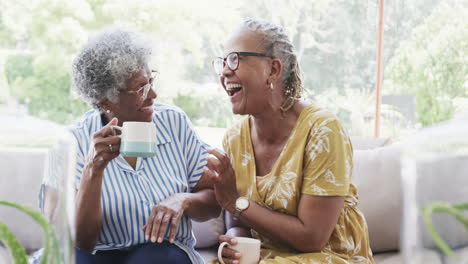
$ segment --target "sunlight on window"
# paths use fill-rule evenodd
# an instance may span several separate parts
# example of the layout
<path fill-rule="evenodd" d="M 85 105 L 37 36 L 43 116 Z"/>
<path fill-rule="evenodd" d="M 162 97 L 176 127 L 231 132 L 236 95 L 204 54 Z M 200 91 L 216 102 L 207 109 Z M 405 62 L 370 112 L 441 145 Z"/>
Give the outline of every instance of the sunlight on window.
<path fill-rule="evenodd" d="M 107 0 L 99 1 L 5 0 L 1 2 L 0 25 L 0 115 L 25 112 L 30 115 L 68 125 L 89 108 L 71 92 L 69 75 L 72 60 L 78 49 L 94 31 L 108 25 L 116 25 L 147 32 L 154 42 L 154 60 L 151 65 L 161 73 L 157 89 L 159 101 L 180 106 L 196 126 L 227 128 L 240 118 L 232 114 L 228 98 L 220 86 L 211 65 L 212 57 L 223 55 L 222 44 L 241 21 L 249 17 L 265 19 L 283 26 L 293 40 L 304 74 L 305 100 L 322 105 L 335 113 L 353 136 L 372 137 L 375 117 L 375 89 L 378 1 L 297 0 L 293 1 L 217 1 L 211 0 L 189 1 L 174 0 L 142 1 Z M 466 111 L 468 96 L 468 30 L 468 7 L 459 0 L 409 0 L 386 1 L 385 7 L 383 95 L 381 113 L 382 137 L 398 138 L 422 126 L 426 126 L 449 119 L 459 112 Z"/>

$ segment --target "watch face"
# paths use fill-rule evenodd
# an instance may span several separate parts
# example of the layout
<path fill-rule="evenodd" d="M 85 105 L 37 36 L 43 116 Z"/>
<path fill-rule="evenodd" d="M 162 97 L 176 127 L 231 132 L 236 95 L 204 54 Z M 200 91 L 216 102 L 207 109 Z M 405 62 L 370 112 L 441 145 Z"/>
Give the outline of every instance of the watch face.
<path fill-rule="evenodd" d="M 242 210 L 247 208 L 249 206 L 249 202 L 248 199 L 244 198 L 240 198 L 236 200 L 236 206 L 237 208 Z"/>

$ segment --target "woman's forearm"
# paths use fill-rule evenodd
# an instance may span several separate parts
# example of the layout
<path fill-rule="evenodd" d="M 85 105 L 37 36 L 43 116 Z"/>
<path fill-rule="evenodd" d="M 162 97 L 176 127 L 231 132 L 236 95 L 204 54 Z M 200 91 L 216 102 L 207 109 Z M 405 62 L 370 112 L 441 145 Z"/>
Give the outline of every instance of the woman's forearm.
<path fill-rule="evenodd" d="M 324 245 L 320 239 L 316 239 L 321 237 L 320 230 L 307 228 L 301 220 L 297 217 L 277 212 L 263 207 L 254 202 L 250 202 L 250 207 L 241 213 L 241 221 L 242 225 L 248 226 L 263 235 L 273 240 L 278 241 L 291 247 L 301 252 L 313 252 L 320 251 Z"/>
<path fill-rule="evenodd" d="M 251 237 L 250 229 L 249 229 L 245 227 L 239 227 L 235 226 L 237 227 L 232 227 L 227 230 L 226 235 L 234 237 Z"/>
<path fill-rule="evenodd" d="M 187 208 L 184 213 L 191 218 L 196 221 L 206 221 L 212 218 L 218 217 L 221 211 L 221 208 L 217 202 L 214 193 L 213 189 L 204 189 L 194 193 L 185 193 L 187 201 Z"/>
<path fill-rule="evenodd" d="M 85 169 L 81 180 L 79 189 L 76 198 L 76 246 L 81 249 L 88 251 L 92 250 L 95 246 L 98 238 L 102 223 L 101 192 L 103 172 L 94 170 L 90 164 Z"/>

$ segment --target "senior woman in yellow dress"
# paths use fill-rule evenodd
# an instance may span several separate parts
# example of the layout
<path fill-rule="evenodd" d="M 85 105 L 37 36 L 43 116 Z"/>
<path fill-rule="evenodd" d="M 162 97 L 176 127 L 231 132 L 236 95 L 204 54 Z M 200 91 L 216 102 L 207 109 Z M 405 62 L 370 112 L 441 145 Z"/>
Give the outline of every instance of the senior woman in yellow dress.
<path fill-rule="evenodd" d="M 202 221 L 219 215 L 220 209 L 204 171 L 207 163 L 207 147 L 198 137 L 186 115 L 176 107 L 155 103 L 157 96 L 154 85 L 156 81 L 154 73 L 150 68 L 151 44 L 141 34 L 117 29 L 108 29 L 100 32 L 86 43 L 73 62 L 72 74 L 74 87 L 80 96 L 94 108 L 83 116 L 80 121 L 71 126 L 70 130 L 75 137 L 78 147 L 76 167 L 76 245 L 77 264 L 104 263 L 121 264 L 168 263 L 204 263 L 203 259 L 194 249 L 195 240 L 192 233 L 190 219 Z M 157 156 L 151 157 L 124 157 L 119 153 L 120 137 L 114 134 L 113 125 L 120 125 L 127 121 L 152 122 L 156 127 Z M 47 204 L 47 189 L 54 186 L 46 186 L 44 207 L 46 214 L 54 204 Z"/>
<path fill-rule="evenodd" d="M 247 115 L 242 121 L 228 130 L 223 141 L 224 152 L 220 150 L 208 150 L 216 159 L 209 166 L 218 177 L 215 183 L 215 196 L 220 205 L 230 213 L 233 219 L 226 234 L 218 239 L 235 245 L 235 236 L 251 236 L 261 240 L 261 263 L 374 263 L 369 243 L 367 226 L 363 215 L 357 208 L 358 197 L 356 188 L 351 182 L 353 162 L 351 142 L 346 132 L 333 114 L 315 105 L 299 100 L 302 91 L 301 72 L 292 43 L 281 27 L 266 22 L 247 20 L 224 44 L 224 57 L 214 58 L 213 65 L 221 84 L 230 99 L 234 114 Z M 240 253 L 225 247 L 222 253 L 225 263 L 239 263 Z"/>

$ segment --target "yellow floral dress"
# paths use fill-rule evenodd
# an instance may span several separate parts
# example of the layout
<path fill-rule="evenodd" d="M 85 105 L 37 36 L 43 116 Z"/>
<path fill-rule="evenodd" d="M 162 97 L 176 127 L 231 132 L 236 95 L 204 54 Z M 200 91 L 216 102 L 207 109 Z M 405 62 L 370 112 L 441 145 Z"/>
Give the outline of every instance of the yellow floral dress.
<path fill-rule="evenodd" d="M 308 106 L 302 111 L 292 132 L 282 152 L 273 167 L 270 173 L 262 177 L 256 177 L 255 159 L 251 139 L 249 116 L 227 131 L 223 141 L 223 147 L 230 158 L 237 177 L 237 189 L 241 196 L 245 196 L 267 208 L 290 215 L 298 216 L 298 204 L 302 194 L 322 196 L 345 196 L 345 204 L 338 221 L 328 243 L 321 252 L 311 253 L 300 253 L 287 246 L 271 241 L 252 229 L 252 237 L 260 239 L 262 243 L 261 255 L 263 259 L 260 263 L 276 263 L 280 264 L 299 263 L 374 263 L 369 243 L 367 225 L 363 215 L 356 207 L 358 199 L 356 187 L 351 183 L 353 162 L 352 157 L 352 147 L 349 137 L 334 115 L 329 112 L 314 106 Z"/>

